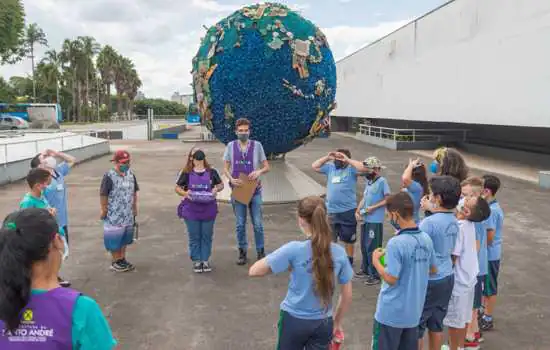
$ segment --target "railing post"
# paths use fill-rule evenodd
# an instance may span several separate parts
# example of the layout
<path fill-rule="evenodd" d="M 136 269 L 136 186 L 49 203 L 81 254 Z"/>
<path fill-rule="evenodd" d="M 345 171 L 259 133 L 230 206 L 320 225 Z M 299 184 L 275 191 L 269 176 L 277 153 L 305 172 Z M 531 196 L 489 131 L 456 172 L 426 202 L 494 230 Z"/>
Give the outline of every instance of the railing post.
<path fill-rule="evenodd" d="M 7 169 L 8 159 L 7 143 L 6 145 L 5 143 L 4 148 L 4 158 L 5 156 L 4 168 Z"/>
<path fill-rule="evenodd" d="M 466 142 L 467 136 L 467 130 L 463 130 L 463 142 Z"/>
<path fill-rule="evenodd" d="M 63 152 L 65 150 L 64 145 L 64 138 L 62 135 L 61 140 L 61 151 Z"/>
<path fill-rule="evenodd" d="M 395 143 L 397 140 L 397 131 L 395 128 L 393 131 L 393 139 Z"/>

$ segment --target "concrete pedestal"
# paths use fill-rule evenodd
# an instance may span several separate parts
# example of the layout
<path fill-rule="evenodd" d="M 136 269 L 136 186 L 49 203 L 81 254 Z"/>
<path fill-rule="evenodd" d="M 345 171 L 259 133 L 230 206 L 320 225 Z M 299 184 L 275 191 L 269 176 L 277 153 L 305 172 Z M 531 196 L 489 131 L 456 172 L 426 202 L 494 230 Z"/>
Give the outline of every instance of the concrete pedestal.
<path fill-rule="evenodd" d="M 271 170 L 261 178 L 263 191 L 262 196 L 264 204 L 277 204 L 294 203 L 304 197 L 314 195 L 323 195 L 325 192 L 325 188 L 317 183 L 317 182 L 293 165 L 283 159 L 270 161 Z M 218 196 L 218 201 L 226 203 L 231 202 L 231 188 L 229 187 L 228 180 L 224 177 L 225 188 Z"/>
<path fill-rule="evenodd" d="M 550 171 L 540 171 L 539 174 L 539 186 L 542 188 L 546 189 L 550 189 Z"/>

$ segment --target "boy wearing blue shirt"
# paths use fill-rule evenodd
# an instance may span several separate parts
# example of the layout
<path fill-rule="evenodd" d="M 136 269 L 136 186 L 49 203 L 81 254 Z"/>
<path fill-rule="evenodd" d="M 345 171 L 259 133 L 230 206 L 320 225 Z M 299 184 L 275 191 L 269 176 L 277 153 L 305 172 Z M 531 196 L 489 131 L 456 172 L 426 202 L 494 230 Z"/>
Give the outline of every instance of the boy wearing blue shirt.
<path fill-rule="evenodd" d="M 375 285 L 380 283 L 380 277 L 372 262 L 372 253 L 378 248 L 382 246 L 383 237 L 384 207 L 386 204 L 386 199 L 390 194 L 390 188 L 386 179 L 380 175 L 381 170 L 384 169 L 379 159 L 375 157 L 369 157 L 362 163 L 367 181 L 365 188 L 363 197 L 357 209 L 356 214 L 357 219 L 364 222 L 361 227 L 361 237 L 362 269 L 355 275 L 358 277 L 366 277 L 365 285 Z"/>
<path fill-rule="evenodd" d="M 420 230 L 427 233 L 432 240 L 434 247 L 437 273 L 431 276 L 428 285 L 428 289 L 419 327 L 419 348 L 423 349 L 423 338 L 426 327 L 429 331 L 430 349 L 440 349 L 443 342 L 443 320 L 446 316 L 454 285 L 453 263 L 451 257 L 459 231 L 459 225 L 455 215 L 455 208 L 459 202 L 461 191 L 460 183 L 456 178 L 449 176 L 435 176 L 430 179 L 430 185 L 431 193 L 423 206 L 433 214 L 424 219 L 420 225 Z"/>
<path fill-rule="evenodd" d="M 326 204 L 335 242 L 339 239 L 345 244 L 345 249 L 350 263 L 353 264 L 354 249 L 354 245 L 357 239 L 356 235 L 357 225 L 355 214 L 357 206 L 357 178 L 359 174 L 358 170 L 354 167 L 350 166 L 350 162 L 359 162 L 351 160 L 351 152 L 346 149 L 339 149 L 335 152 L 331 152 L 327 155 L 319 159 L 312 164 L 312 169 L 327 176 L 327 185 Z"/>
<path fill-rule="evenodd" d="M 398 231 L 396 236 L 390 239 L 385 251 L 379 248 L 373 254 L 373 264 L 384 282 L 379 294 L 373 331 L 372 350 L 385 350 L 416 349 L 418 344 L 418 327 L 426 294 L 431 266 L 434 273 L 435 255 L 432 241 L 427 234 L 418 229 L 414 217 L 414 204 L 409 194 L 401 192 L 388 198 L 386 208 L 392 224 Z M 382 266 L 380 259 L 384 255 L 386 266 Z"/>
<path fill-rule="evenodd" d="M 498 277 L 499 273 L 502 248 L 502 229 L 504 217 L 503 211 L 496 198 L 496 194 L 500 188 L 501 184 L 499 178 L 493 175 L 483 175 L 483 196 L 490 205 L 491 213 L 489 218 L 486 222 L 487 238 L 487 243 L 488 273 L 486 277 L 483 293 L 485 297 L 485 313 L 480 320 L 480 328 L 485 331 L 491 330 L 494 326 L 492 317 L 496 301 L 498 289 Z"/>

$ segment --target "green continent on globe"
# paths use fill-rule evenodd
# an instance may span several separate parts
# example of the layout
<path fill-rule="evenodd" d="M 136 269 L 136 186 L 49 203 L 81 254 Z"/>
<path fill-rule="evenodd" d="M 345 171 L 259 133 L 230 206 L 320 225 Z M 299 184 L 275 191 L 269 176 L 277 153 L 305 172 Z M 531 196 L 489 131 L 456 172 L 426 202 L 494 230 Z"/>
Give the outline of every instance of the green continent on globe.
<path fill-rule="evenodd" d="M 262 142 L 267 155 L 271 158 L 288 152 L 329 131 L 331 109 L 335 109 L 336 79 L 336 69 L 334 59 L 325 36 L 315 25 L 284 5 L 273 3 L 265 3 L 248 6 L 241 9 L 209 28 L 193 61 L 193 86 L 199 112 L 204 123 L 217 138 L 226 144 L 235 139 L 234 124 L 238 118 L 245 117 L 252 122 L 252 138 Z"/>

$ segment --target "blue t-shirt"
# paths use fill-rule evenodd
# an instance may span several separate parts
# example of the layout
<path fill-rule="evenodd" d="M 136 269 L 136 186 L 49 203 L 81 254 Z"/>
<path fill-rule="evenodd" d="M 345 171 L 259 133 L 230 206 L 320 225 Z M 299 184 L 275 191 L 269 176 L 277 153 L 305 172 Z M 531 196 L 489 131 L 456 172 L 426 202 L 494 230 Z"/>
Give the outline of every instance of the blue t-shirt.
<path fill-rule="evenodd" d="M 486 221 L 483 222 L 475 223 L 476 239 L 479 242 L 480 248 L 478 252 L 478 256 L 479 272 L 478 276 L 483 276 L 488 274 L 488 270 L 487 247 L 487 234 Z"/>
<path fill-rule="evenodd" d="M 390 275 L 397 278 L 397 282 L 393 285 L 384 282 L 379 294 L 375 316 L 375 320 L 380 323 L 395 328 L 412 328 L 418 326 L 424 305 L 431 266 L 435 263 L 433 243 L 427 234 L 416 229 L 400 230 L 398 235 L 390 239 L 386 247 L 385 260 L 386 265 L 385 272 Z"/>
<path fill-rule="evenodd" d="M 367 207 L 372 206 L 380 202 L 385 199 L 385 196 L 387 196 L 391 193 L 390 188 L 387 181 L 384 177 L 379 177 L 372 181 L 367 181 L 364 192 L 364 206 L 363 210 L 366 210 Z M 365 223 L 383 223 L 385 216 L 385 208 L 382 206 L 371 212 L 364 215 Z"/>
<path fill-rule="evenodd" d="M 314 291 L 314 283 L 312 271 L 312 255 L 311 240 L 306 241 L 293 241 L 286 244 L 267 256 L 267 263 L 270 267 L 272 272 L 276 274 L 287 271 L 291 268 L 290 278 L 288 286 L 288 292 L 280 307 L 285 311 L 297 318 L 318 320 L 327 318 L 332 316 L 332 304 L 326 310 L 321 301 L 316 295 Z M 353 275 L 353 271 L 345 251 L 342 247 L 334 243 L 331 243 L 331 251 L 334 268 L 335 282 L 339 284 L 346 284 L 351 281 Z"/>
<path fill-rule="evenodd" d="M 420 230 L 427 233 L 432 240 L 435 252 L 437 272 L 436 274 L 430 276 L 430 280 L 439 280 L 453 274 L 453 265 L 451 256 L 458 236 L 459 228 L 458 222 L 455 216 L 454 212 L 437 212 L 423 219 L 420 225 Z"/>
<path fill-rule="evenodd" d="M 488 261 L 497 261 L 501 259 L 502 247 L 502 229 L 504 217 L 503 211 L 498 202 L 495 199 L 490 205 L 491 213 L 488 219 L 486 220 L 487 230 L 494 230 L 495 232 L 492 244 L 488 245 Z"/>
<path fill-rule="evenodd" d="M 414 206 L 414 214 L 415 222 L 419 223 L 420 221 L 420 206 L 421 200 L 424 194 L 424 192 L 423 188 L 421 184 L 415 181 L 412 181 L 410 185 L 405 189 L 410 195 L 412 199 Z"/>
<path fill-rule="evenodd" d="M 57 166 L 52 177 L 51 183 L 44 192 L 44 194 L 51 206 L 57 210 L 57 223 L 63 227 L 68 225 L 68 213 L 67 194 L 65 182 L 65 177 L 70 173 L 70 167 L 68 163 L 64 162 Z"/>
<path fill-rule="evenodd" d="M 354 167 L 348 166 L 341 169 L 337 169 L 334 163 L 325 163 L 320 169 L 321 172 L 327 176 L 327 194 L 326 198 L 327 210 L 329 214 L 343 213 L 344 212 L 356 209 L 357 205 L 357 171 Z"/>

